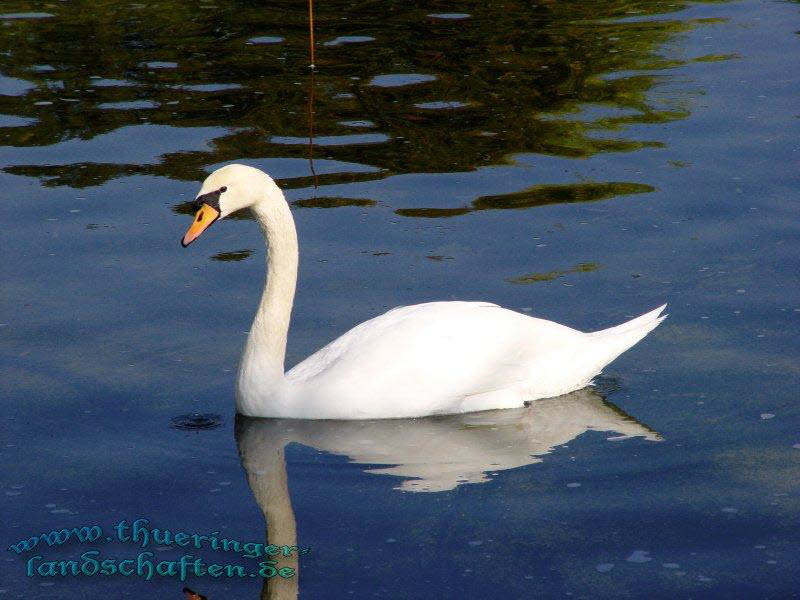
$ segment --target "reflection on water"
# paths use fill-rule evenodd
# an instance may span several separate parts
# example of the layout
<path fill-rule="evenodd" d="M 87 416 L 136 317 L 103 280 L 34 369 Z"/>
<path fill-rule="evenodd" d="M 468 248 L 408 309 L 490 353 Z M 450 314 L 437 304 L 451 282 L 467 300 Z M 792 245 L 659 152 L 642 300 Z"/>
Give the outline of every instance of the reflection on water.
<path fill-rule="evenodd" d="M 242 250 L 218 253 L 210 257 L 212 260 L 223 261 L 240 261 L 245 259 L 252 255 L 253 250 L 247 249 Z"/>
<path fill-rule="evenodd" d="M 258 430 L 254 429 L 252 435 L 250 424 L 242 421 L 257 421 L 244 417 L 237 417 L 237 438 L 241 460 L 246 473 L 248 484 L 259 507 L 263 514 L 266 526 L 265 535 L 265 545 L 288 546 L 299 546 L 297 542 L 297 525 L 294 511 L 292 506 L 285 460 L 284 445 L 267 440 L 252 439 Z M 260 599 L 265 600 L 285 600 L 297 597 L 301 575 L 298 554 L 293 554 L 288 557 L 281 557 L 280 567 L 292 567 L 296 576 L 289 578 L 276 577 L 264 579 Z"/>
<path fill-rule="evenodd" d="M 319 45 L 315 86 L 316 157 L 376 167 L 375 179 L 398 173 L 470 170 L 505 161 L 508 155 L 528 151 L 574 158 L 609 151 L 629 151 L 661 143 L 656 140 L 625 139 L 624 129 L 631 124 L 663 122 L 688 116 L 687 108 L 660 103 L 649 93 L 659 82 L 652 72 L 682 64 L 662 59 L 659 47 L 676 34 L 703 24 L 664 19 L 642 22 L 643 16 L 680 10 L 685 2 L 551 3 L 476 7 L 470 14 L 381 9 L 378 16 L 346 2 L 326 2 L 317 7 L 318 37 L 329 40 Z M 7 14 L 0 35 L 1 63 L 0 113 L 36 120 L 26 125 L 1 129 L 8 145 L 40 148 L 47 160 L 31 160 L 24 154 L 3 159 L 2 166 L 8 172 L 42 178 L 48 185 L 96 186 L 111 178 L 134 173 L 156 174 L 184 180 L 201 180 L 209 164 L 260 156 L 303 157 L 308 126 L 301 112 L 283 108 L 304 106 L 307 76 L 306 13 L 289 3 L 269 10 L 254 6 L 195 11 L 177 0 L 127 9 L 126 3 L 109 1 L 83 6 L 52 6 L 53 14 Z M 66 144 L 80 154 L 96 139 L 124 127 L 210 128 L 225 123 L 226 130 L 202 136 L 215 142 L 201 147 L 169 144 L 155 162 L 122 156 L 110 161 L 95 153 L 84 161 L 57 156 Z M 352 136 L 347 128 L 368 120 L 377 131 L 366 136 Z M 591 115 L 599 106 L 623 114 L 595 119 Z M 641 18 L 633 22 L 618 19 L 634 13 Z"/>
<path fill-rule="evenodd" d="M 247 43 L 254 44 L 277 44 L 283 42 L 285 38 L 278 36 L 257 36 L 248 40 Z"/>
<path fill-rule="evenodd" d="M 444 299 L 487 300 L 579 327 L 621 321 L 642 306 L 670 301 L 673 318 L 615 366 L 613 401 L 664 432 L 665 443 L 590 401 L 572 407 L 586 418 L 546 429 L 548 403 L 505 415 L 383 424 L 371 433 L 358 427 L 255 423 L 276 437 L 274 459 L 263 474 L 277 495 L 285 456 L 300 540 L 316 548 L 303 567 L 301 593 L 310 598 L 535 597 L 674 597 L 787 598 L 795 591 L 798 552 L 796 352 L 797 228 L 796 123 L 797 2 L 569 1 L 490 3 L 317 2 L 317 74 L 309 78 L 307 2 L 250 0 L 41 2 L 5 0 L 0 7 L 0 182 L 4 190 L 2 335 L 3 423 L 12 433 L 2 443 L 4 540 L 87 521 L 108 524 L 142 515 L 195 532 L 222 529 L 241 540 L 262 538 L 261 509 L 253 504 L 235 453 L 230 393 L 242 343 L 263 278 L 263 252 L 256 228 L 230 222 L 188 255 L 176 244 L 190 197 L 207 173 L 233 160 L 263 168 L 287 188 L 302 239 L 302 269 L 287 363 L 306 356 L 355 324 L 397 305 Z M 23 563 L 11 563 L 11 574 L 0 583 L 0 597 L 178 597 L 178 582 L 118 578 L 54 582 L 25 577 Z M 257 597 L 260 580 L 186 582 L 212 599 Z M 314 91 L 314 163 L 320 190 L 309 168 L 309 91 Z M 289 519 L 267 516 L 277 542 L 290 540 Z M 623 429 L 621 434 L 584 433 L 566 446 L 558 441 L 589 427 Z M 620 443 L 602 439 L 641 434 Z"/>
<path fill-rule="evenodd" d="M 314 145 L 319 146 L 339 146 L 382 143 L 389 141 L 389 139 L 385 134 L 377 133 L 369 133 L 367 134 L 355 134 L 335 136 L 316 136 L 313 140 Z M 294 145 L 308 145 L 309 141 L 307 137 L 271 136 L 269 141 L 275 144 Z"/>
<path fill-rule="evenodd" d="M 292 506 L 284 450 L 290 443 L 298 443 L 332 454 L 345 456 L 353 463 L 365 465 L 364 472 L 400 478 L 396 490 L 404 492 L 446 492 L 462 485 L 486 483 L 501 471 L 538 463 L 556 447 L 567 443 L 588 431 L 614 432 L 616 441 L 638 436 L 651 441 L 661 441 L 660 435 L 606 401 L 594 389 L 588 388 L 564 396 L 534 402 L 526 408 L 437 417 L 367 421 L 312 421 L 289 419 L 260 419 L 237 416 L 236 436 L 240 457 L 249 485 L 266 521 L 266 544 L 298 546 L 296 517 Z M 262 598 L 293 598 L 298 594 L 299 577 L 287 580 L 276 577 L 263 583 Z M 299 570 L 297 557 L 293 556 L 284 564 Z M 327 481 L 318 481 L 323 488 Z"/>
<path fill-rule="evenodd" d="M 586 273 L 596 271 L 603 266 L 596 263 L 580 263 L 572 268 L 565 270 L 556 270 L 540 273 L 534 273 L 522 276 L 514 277 L 508 279 L 509 283 L 522 284 L 526 284 L 540 282 L 551 281 L 571 273 Z"/>
<path fill-rule="evenodd" d="M 370 36 L 340 36 L 332 40 L 326 42 L 322 45 L 329 46 L 335 46 L 343 44 L 352 43 L 361 43 L 375 41 L 375 38 Z"/>
<path fill-rule="evenodd" d="M 517 193 L 479 197 L 473 201 L 471 207 L 457 208 L 402 208 L 395 211 L 399 216 L 434 218 L 457 216 L 480 210 L 513 209 L 522 209 L 558 203 L 593 202 L 618 196 L 651 192 L 655 190 L 652 186 L 634 183 L 611 182 L 607 183 L 583 183 L 556 185 L 537 185 Z"/>
<path fill-rule="evenodd" d="M 53 17 L 54 15 L 50 13 L 40 12 L 22 12 L 18 13 L 8 13 L 0 14 L 0 20 L 27 19 L 36 19 Z"/>
<path fill-rule="evenodd" d="M 341 421 L 239 418 L 237 437 L 245 468 L 257 464 L 257 457 L 268 449 L 296 442 L 327 452 L 346 456 L 353 462 L 368 465 L 391 465 L 384 468 L 367 468 L 368 473 L 393 475 L 402 478 L 396 489 L 414 492 L 435 492 L 451 490 L 466 483 L 482 483 L 490 480 L 488 473 L 524 466 L 538 462 L 555 447 L 566 443 L 589 430 L 615 432 L 626 438 L 639 436 L 651 441 L 661 441 L 658 434 L 606 401 L 590 387 L 564 396 L 537 401 L 525 408 L 416 419 L 394 419 L 367 421 Z"/>

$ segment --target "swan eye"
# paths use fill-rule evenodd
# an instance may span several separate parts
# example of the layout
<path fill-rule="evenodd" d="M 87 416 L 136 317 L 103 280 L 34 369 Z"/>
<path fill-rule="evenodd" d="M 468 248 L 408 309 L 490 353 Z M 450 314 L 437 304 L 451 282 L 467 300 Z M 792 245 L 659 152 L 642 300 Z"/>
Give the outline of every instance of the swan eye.
<path fill-rule="evenodd" d="M 227 190 L 227 186 L 224 186 L 214 191 L 207 193 L 197 197 L 192 203 L 195 209 L 200 209 L 205 203 L 219 212 L 219 199 L 221 194 Z"/>

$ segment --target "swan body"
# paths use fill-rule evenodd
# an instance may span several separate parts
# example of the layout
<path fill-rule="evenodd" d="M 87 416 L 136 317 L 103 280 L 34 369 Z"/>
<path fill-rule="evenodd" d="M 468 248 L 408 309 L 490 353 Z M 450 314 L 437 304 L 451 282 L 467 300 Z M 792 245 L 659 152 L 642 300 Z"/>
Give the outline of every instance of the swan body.
<path fill-rule="evenodd" d="M 188 245 L 214 221 L 243 208 L 251 208 L 266 238 L 268 247 L 267 283 L 242 356 L 237 381 L 237 412 L 248 416 L 314 419 L 372 419 L 417 417 L 519 407 L 532 400 L 561 395 L 585 387 L 610 362 L 649 333 L 666 317 L 661 315 L 665 305 L 614 328 L 588 333 L 482 302 L 435 302 L 396 308 L 355 327 L 284 374 L 285 347 L 297 276 L 298 248 L 293 218 L 283 195 L 272 179 L 260 170 L 242 165 L 227 165 L 206 178 L 196 202 L 200 209 L 182 244 Z"/>

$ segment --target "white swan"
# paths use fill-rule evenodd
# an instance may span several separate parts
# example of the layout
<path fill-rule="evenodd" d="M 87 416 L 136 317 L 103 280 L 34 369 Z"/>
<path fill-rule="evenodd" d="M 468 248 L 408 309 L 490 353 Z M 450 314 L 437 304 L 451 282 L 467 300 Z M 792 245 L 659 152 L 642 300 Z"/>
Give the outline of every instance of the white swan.
<path fill-rule="evenodd" d="M 238 412 L 247 416 L 316 419 L 360 419 L 403 418 L 517 407 L 528 401 L 561 395 L 587 386 L 604 367 L 647 334 L 666 317 L 660 315 L 666 305 L 616 327 L 587 334 L 553 322 L 534 318 L 484 302 L 435 302 L 396 308 L 358 325 L 284 374 L 285 350 L 297 275 L 298 247 L 293 217 L 282 192 L 270 177 L 256 168 L 235 164 L 219 168 L 206 179 L 195 202 L 199 209 L 181 244 L 186 247 L 215 221 L 247 207 L 251 209 L 265 236 L 268 248 L 267 281 L 239 366 L 236 400 Z"/>

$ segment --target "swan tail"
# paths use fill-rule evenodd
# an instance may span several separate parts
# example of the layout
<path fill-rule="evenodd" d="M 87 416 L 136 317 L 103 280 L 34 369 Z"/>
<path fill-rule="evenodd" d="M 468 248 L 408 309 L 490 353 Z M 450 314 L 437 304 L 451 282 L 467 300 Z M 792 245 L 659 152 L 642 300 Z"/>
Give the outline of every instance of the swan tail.
<path fill-rule="evenodd" d="M 596 367 L 596 371 L 593 376 L 599 374 L 603 368 L 642 339 L 662 322 L 668 315 L 662 313 L 666 307 L 665 304 L 647 313 L 617 326 L 587 334 L 594 343 L 596 355 L 601 358 Z M 598 346 L 603 349 L 597 351 Z"/>

